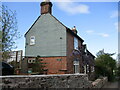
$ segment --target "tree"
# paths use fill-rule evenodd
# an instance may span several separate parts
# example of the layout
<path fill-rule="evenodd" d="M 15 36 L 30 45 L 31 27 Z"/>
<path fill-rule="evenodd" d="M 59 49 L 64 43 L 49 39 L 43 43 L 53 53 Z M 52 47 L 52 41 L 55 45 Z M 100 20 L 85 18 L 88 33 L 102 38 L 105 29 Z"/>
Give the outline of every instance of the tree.
<path fill-rule="evenodd" d="M 20 33 L 18 32 L 17 21 L 16 17 L 16 13 L 14 10 L 14 12 L 7 8 L 6 6 L 2 5 L 2 21 L 1 19 L 2 25 L 2 56 L 3 60 L 5 60 L 11 56 L 9 54 L 11 50 L 16 48 L 15 41 L 16 40 L 19 38 L 20 38 Z"/>
<path fill-rule="evenodd" d="M 102 54 L 104 53 L 97 55 L 97 58 L 96 57 L 95 64 L 95 71 L 97 76 L 108 76 L 108 80 L 111 81 L 112 81 L 114 76 L 113 71 L 114 70 L 116 69 L 116 62 L 112 57 L 111 58 L 112 54 L 106 53 Z M 98 54 L 100 52 L 96 53 Z"/>
<path fill-rule="evenodd" d="M 106 53 L 105 54 L 104 49 L 100 50 L 96 55 L 98 57 L 102 55 L 106 55 L 104 54 L 109 55 L 111 56 L 115 54 L 116 53 Z"/>
<path fill-rule="evenodd" d="M 103 49 L 99 51 L 96 55 L 98 57 L 105 54 L 104 49 Z"/>
<path fill-rule="evenodd" d="M 0 31 L 0 60 L 2 57 L 2 31 Z"/>
<path fill-rule="evenodd" d="M 120 64 L 117 68 L 117 73 L 116 71 L 118 78 L 119 76 L 119 81 L 120 79 Z"/>
<path fill-rule="evenodd" d="M 45 69 L 44 70 L 46 62 L 45 64 L 43 61 L 44 60 L 39 57 L 41 56 L 37 56 L 35 60 L 35 63 L 33 65 L 33 72 L 38 72 L 39 74 L 43 74 L 43 73 Z"/>

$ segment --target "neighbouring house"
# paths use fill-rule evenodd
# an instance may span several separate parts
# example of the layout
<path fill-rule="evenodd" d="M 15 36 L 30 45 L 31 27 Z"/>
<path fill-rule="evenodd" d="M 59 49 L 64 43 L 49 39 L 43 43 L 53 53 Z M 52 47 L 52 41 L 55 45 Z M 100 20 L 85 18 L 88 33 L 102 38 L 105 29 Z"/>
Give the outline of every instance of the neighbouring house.
<path fill-rule="evenodd" d="M 46 73 L 49 74 L 64 74 L 83 73 L 87 73 L 94 72 L 94 60 L 95 56 L 93 55 L 87 50 L 86 45 L 83 44 L 84 40 L 80 37 L 77 34 L 77 30 L 75 26 L 71 29 L 62 24 L 61 22 L 52 15 L 52 3 L 47 0 L 43 1 L 45 2 L 41 2 L 41 14 L 30 28 L 26 33 L 25 36 L 25 42 L 26 40 L 25 47 L 25 56 L 24 61 L 27 61 L 28 64 L 27 64 L 29 68 L 28 69 L 33 67 L 29 67 L 30 62 L 31 63 L 34 63 L 35 59 L 37 56 L 37 55 L 41 56 L 41 58 L 46 64 L 46 65 L 45 69 L 47 70 Z"/>
<path fill-rule="evenodd" d="M 21 66 L 21 62 L 23 57 L 23 51 L 21 50 L 17 50 L 19 51 L 11 51 L 10 54 L 10 58 L 7 59 L 7 63 L 9 63 L 13 65 L 15 69 L 16 68 L 19 68 L 20 70 Z"/>

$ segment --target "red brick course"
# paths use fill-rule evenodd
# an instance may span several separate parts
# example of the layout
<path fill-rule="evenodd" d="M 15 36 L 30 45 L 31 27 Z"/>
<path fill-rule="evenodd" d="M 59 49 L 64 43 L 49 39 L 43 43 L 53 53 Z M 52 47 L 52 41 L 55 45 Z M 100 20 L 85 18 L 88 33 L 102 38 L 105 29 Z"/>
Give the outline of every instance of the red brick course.
<path fill-rule="evenodd" d="M 42 60 L 43 58 L 43 62 L 46 63 L 45 66 L 44 70 L 45 69 L 47 69 L 47 74 L 65 74 L 67 69 L 66 65 L 67 61 L 66 63 L 66 57 L 41 57 Z M 36 58 L 28 58 L 28 60 L 34 59 Z"/>

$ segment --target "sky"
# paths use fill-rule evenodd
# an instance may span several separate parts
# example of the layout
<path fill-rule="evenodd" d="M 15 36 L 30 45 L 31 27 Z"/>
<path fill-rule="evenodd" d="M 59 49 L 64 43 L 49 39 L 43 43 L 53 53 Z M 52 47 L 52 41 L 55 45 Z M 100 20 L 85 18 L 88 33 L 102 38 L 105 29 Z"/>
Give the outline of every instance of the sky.
<path fill-rule="evenodd" d="M 117 54 L 113 56 L 116 60 L 116 58 L 118 51 L 118 2 L 53 2 L 52 13 L 56 18 L 66 26 L 69 28 L 73 28 L 75 25 L 78 31 L 78 35 L 84 40 L 84 44 L 87 44 L 87 48 L 94 56 L 100 50 L 105 49 L 103 50 L 107 53 L 115 53 Z M 1 4 L 3 4 L 13 11 L 15 10 L 17 14 L 18 28 L 18 30 L 22 36 L 19 40 L 16 41 L 17 47 L 19 47 L 15 50 L 21 50 L 25 51 L 25 39 L 24 35 L 28 30 L 34 22 L 40 15 L 40 2 L 5 2 Z M 120 35 L 120 32 L 119 33 Z"/>

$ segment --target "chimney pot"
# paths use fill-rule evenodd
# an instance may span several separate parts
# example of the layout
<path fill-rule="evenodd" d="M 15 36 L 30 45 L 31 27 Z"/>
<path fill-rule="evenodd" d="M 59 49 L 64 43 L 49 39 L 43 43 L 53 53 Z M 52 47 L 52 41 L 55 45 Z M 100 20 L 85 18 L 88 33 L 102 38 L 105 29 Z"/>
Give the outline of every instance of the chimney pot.
<path fill-rule="evenodd" d="M 72 29 L 72 30 L 76 35 L 77 33 L 76 27 L 75 25 Z"/>
<path fill-rule="evenodd" d="M 50 0 L 43 0 L 43 2 L 50 2 Z"/>
<path fill-rule="evenodd" d="M 76 29 L 76 26 L 73 27 Z"/>

